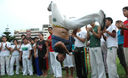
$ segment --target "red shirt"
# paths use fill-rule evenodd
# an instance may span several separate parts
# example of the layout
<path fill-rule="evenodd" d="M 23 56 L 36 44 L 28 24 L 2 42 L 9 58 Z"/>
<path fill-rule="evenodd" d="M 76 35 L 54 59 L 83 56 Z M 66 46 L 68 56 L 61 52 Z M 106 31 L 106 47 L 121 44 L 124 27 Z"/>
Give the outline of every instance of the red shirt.
<path fill-rule="evenodd" d="M 50 47 L 49 48 L 50 52 L 54 52 L 54 50 L 52 48 L 52 42 L 50 42 Z M 48 40 L 51 40 L 52 39 L 52 35 L 51 34 L 48 38 Z"/>
<path fill-rule="evenodd" d="M 124 30 L 124 47 L 128 47 L 128 30 Z M 127 29 L 128 27 L 128 20 L 124 21 L 124 24 Z"/>

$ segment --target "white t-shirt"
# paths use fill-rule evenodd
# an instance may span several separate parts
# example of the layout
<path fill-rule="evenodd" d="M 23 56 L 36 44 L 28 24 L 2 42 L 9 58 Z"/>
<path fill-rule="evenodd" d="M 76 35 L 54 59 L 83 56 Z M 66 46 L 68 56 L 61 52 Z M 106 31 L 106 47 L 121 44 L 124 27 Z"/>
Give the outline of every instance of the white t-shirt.
<path fill-rule="evenodd" d="M 15 55 L 19 55 L 19 51 L 18 50 L 14 50 L 12 53 L 12 55 L 17 56 Z M 16 45 L 11 45 L 11 48 L 14 49 Z M 20 45 L 17 45 L 17 48 L 20 48 Z"/>
<path fill-rule="evenodd" d="M 80 40 L 75 37 L 75 39 L 74 37 L 75 41 L 74 46 L 77 47 L 85 47 L 85 43 L 81 42 Z M 87 31 L 79 31 L 81 32 L 77 32 L 76 34 L 78 37 L 86 39 L 87 35 Z"/>
<path fill-rule="evenodd" d="M 7 47 L 10 48 L 11 48 L 11 46 L 10 42 L 1 42 L 0 44 L 0 48 L 2 43 L 3 43 L 3 46 L 1 51 L 0 56 L 9 56 L 10 54 L 10 52 L 5 46 L 7 43 Z"/>
<path fill-rule="evenodd" d="M 29 51 L 33 49 L 32 48 L 30 44 L 29 43 L 27 44 L 22 44 L 20 50 L 21 52 L 22 50 L 22 57 L 29 57 Z"/>
<path fill-rule="evenodd" d="M 117 35 L 116 33 L 116 37 L 114 38 L 108 34 L 106 32 L 105 35 L 107 37 L 106 41 L 107 45 L 108 48 L 113 47 L 118 47 Z M 114 25 L 112 25 L 108 27 L 107 30 L 108 31 L 112 33 L 113 29 L 114 30 L 117 32 L 117 27 Z"/>

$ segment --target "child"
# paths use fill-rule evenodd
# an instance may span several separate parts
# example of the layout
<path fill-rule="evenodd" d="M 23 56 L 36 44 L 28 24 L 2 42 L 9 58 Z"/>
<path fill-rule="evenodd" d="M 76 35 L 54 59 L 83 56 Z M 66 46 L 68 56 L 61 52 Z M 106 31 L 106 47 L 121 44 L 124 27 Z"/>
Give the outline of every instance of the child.
<path fill-rule="evenodd" d="M 23 40 L 24 43 L 21 45 L 20 51 L 23 51 L 21 53 L 23 66 L 23 75 L 27 75 L 29 72 L 29 75 L 33 75 L 32 65 L 31 56 L 31 52 L 32 48 L 30 44 L 28 43 L 28 39 L 25 37 Z"/>
<path fill-rule="evenodd" d="M 36 36 L 34 39 L 34 46 L 33 44 L 34 54 L 35 61 L 36 71 L 37 75 L 40 76 L 42 75 L 42 71 L 40 70 L 39 65 L 38 53 L 37 44 L 38 38 Z"/>

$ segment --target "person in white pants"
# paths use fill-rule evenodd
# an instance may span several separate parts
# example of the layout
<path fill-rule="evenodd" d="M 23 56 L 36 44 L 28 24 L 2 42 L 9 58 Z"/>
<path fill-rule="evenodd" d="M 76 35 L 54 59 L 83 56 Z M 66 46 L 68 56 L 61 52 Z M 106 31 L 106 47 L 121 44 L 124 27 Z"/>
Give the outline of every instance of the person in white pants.
<path fill-rule="evenodd" d="M 16 74 L 19 74 L 19 56 L 20 52 L 19 54 L 20 50 L 20 45 L 18 45 L 18 42 L 15 38 L 13 41 L 13 45 L 11 45 L 11 50 L 12 54 L 10 62 L 10 75 L 14 75 L 14 64 L 16 61 Z"/>
<path fill-rule="evenodd" d="M 0 45 L 1 55 L 0 59 L 1 61 L 1 75 L 5 75 L 5 65 L 6 67 L 6 71 L 9 76 L 9 59 L 10 53 L 11 45 L 8 41 L 7 43 L 7 39 L 6 36 L 3 36 L 2 39 L 2 41 Z"/>
<path fill-rule="evenodd" d="M 28 75 L 26 74 L 33 75 L 32 63 L 31 52 L 32 47 L 31 46 L 28 42 L 28 39 L 25 37 L 23 40 L 24 43 L 22 44 L 20 49 L 22 57 L 23 68 L 24 70 L 23 71 L 23 75 Z"/>
<path fill-rule="evenodd" d="M 51 3 L 48 8 L 49 9 L 47 10 L 52 12 L 51 18 L 52 17 L 50 21 L 52 22 L 53 29 L 52 42 L 52 46 L 55 52 L 58 52 L 58 61 L 63 61 L 65 57 L 65 54 L 62 55 L 62 53 L 67 53 L 68 55 L 69 51 L 68 50 L 71 45 L 70 44 L 66 44 L 66 42 L 70 42 L 69 37 L 69 29 L 73 29 L 80 28 L 91 23 L 95 21 L 98 21 L 102 28 L 103 26 L 104 28 L 104 21 L 105 15 L 103 11 L 101 10 L 100 9 L 99 13 L 96 13 L 81 17 L 82 18 L 71 18 L 73 19 L 68 18 L 68 19 L 64 17 L 66 16 L 62 16 L 57 7 L 56 3 L 52 2 Z M 63 52 L 62 50 L 63 48 Z M 56 49 L 57 48 L 59 49 Z"/>
<path fill-rule="evenodd" d="M 101 38 L 101 50 L 103 58 L 104 66 L 105 66 L 105 70 L 106 74 L 108 74 L 107 63 L 107 46 L 106 42 L 103 38 L 103 35 Z"/>
<path fill-rule="evenodd" d="M 89 48 L 90 47 L 89 49 L 90 55 L 91 71 L 91 78 L 106 78 L 104 65 L 103 60 L 101 49 L 100 39 L 101 37 L 101 27 L 96 25 L 95 22 L 93 22 L 90 24 L 92 28 L 87 29 L 87 39 L 90 40 Z"/>
<path fill-rule="evenodd" d="M 52 12 L 52 22 L 54 26 L 61 27 L 68 29 L 75 29 L 80 28 L 89 24 L 91 24 L 91 23 L 96 21 L 99 22 L 100 26 L 103 27 L 104 25 L 104 21 L 105 15 L 103 11 L 101 10 L 100 9 L 99 13 L 95 13 L 88 15 L 78 18 L 74 18 L 70 19 L 71 18 L 66 18 L 66 16 L 63 16 L 58 9 L 57 4 L 56 4 L 54 0 L 54 2 L 52 1 L 48 7 L 48 11 Z"/>
<path fill-rule="evenodd" d="M 62 70 L 60 62 L 59 63 L 56 59 L 56 57 L 58 53 L 56 52 L 50 52 L 50 60 L 53 71 L 55 77 L 58 78 L 62 78 Z"/>
<path fill-rule="evenodd" d="M 108 17 L 104 20 L 107 22 L 105 22 L 107 27 L 109 27 L 105 30 L 103 31 L 105 32 L 103 36 L 106 41 L 107 45 L 107 49 L 108 47 L 107 52 L 107 59 L 108 73 L 108 77 L 111 78 L 119 78 L 117 71 L 116 59 L 117 55 L 117 49 L 118 45 L 117 38 L 116 32 L 117 34 L 117 27 L 114 25 L 112 25 L 113 21 L 111 17 Z"/>
<path fill-rule="evenodd" d="M 52 39 L 51 41 L 52 37 L 52 27 L 49 27 L 48 30 L 50 34 L 50 35 L 47 40 L 49 43 L 49 49 L 50 53 L 49 51 L 50 55 L 50 63 L 51 69 L 53 72 L 54 76 L 58 78 L 62 78 L 62 71 L 60 62 L 57 61 L 56 58 L 57 53 L 53 51 L 55 50 L 52 49 Z"/>

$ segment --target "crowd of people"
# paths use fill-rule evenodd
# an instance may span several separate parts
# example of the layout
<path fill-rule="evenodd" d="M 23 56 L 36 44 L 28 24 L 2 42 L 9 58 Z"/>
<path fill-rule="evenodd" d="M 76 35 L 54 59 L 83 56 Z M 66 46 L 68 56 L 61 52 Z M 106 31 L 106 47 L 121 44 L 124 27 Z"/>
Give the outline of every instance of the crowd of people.
<path fill-rule="evenodd" d="M 2 76 L 7 74 L 11 76 L 14 75 L 14 71 L 17 75 L 21 70 L 23 75 L 28 75 L 32 76 L 33 74 L 37 74 L 38 76 L 47 77 L 48 73 L 48 70 L 50 70 L 50 74 L 53 74 L 55 78 L 62 78 L 62 64 L 66 71 L 66 78 L 74 78 L 74 72 L 76 69 L 76 74 L 78 78 L 87 78 L 88 76 L 86 60 L 87 57 L 86 54 L 87 47 L 89 47 L 89 52 L 91 71 L 91 78 L 106 78 L 108 75 L 108 78 L 119 78 L 117 71 L 116 58 L 117 54 L 122 65 L 126 73 L 126 77 L 128 77 L 128 35 L 127 37 L 128 31 L 128 7 L 124 7 L 122 10 L 124 15 L 127 19 L 126 21 L 122 22 L 121 20 L 117 20 L 113 26 L 113 19 L 110 17 L 105 17 L 104 22 L 105 20 L 105 24 L 104 28 L 102 28 L 101 23 L 101 21 L 99 21 L 100 25 L 95 24 L 95 19 L 88 23 L 90 23 L 90 27 L 86 26 L 83 31 L 82 29 L 77 27 L 74 28 L 69 28 L 74 29 L 72 33 L 69 34 L 69 29 L 65 27 L 60 27 L 57 22 L 58 22 L 58 18 L 55 18 L 54 15 L 53 23 L 53 27 L 49 27 L 48 30 L 50 34 L 50 35 L 47 40 L 44 40 L 44 35 L 41 33 L 39 33 L 38 37 L 32 38 L 28 37 L 24 35 L 21 36 L 21 41 L 19 41 L 15 39 L 11 42 L 8 42 L 6 36 L 2 36 L 2 42 L 0 42 L 0 73 Z M 102 11 L 99 15 L 94 14 L 99 18 L 101 14 L 103 15 Z M 81 25 L 80 28 L 84 23 L 79 22 L 81 23 L 76 25 Z M 67 23 L 63 25 L 68 25 L 68 21 Z M 69 69 L 71 73 L 70 75 L 69 73 Z M 54 9 L 55 7 L 51 8 Z M 92 17 L 91 14 L 90 17 Z"/>

